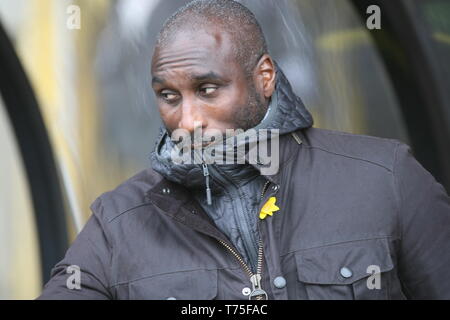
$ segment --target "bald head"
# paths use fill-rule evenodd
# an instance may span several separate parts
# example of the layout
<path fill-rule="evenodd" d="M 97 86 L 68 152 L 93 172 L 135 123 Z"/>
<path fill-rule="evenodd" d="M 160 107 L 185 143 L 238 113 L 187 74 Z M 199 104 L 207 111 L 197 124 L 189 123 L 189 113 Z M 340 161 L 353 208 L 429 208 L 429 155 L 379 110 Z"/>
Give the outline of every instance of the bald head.
<path fill-rule="evenodd" d="M 173 40 L 182 33 L 186 37 L 194 37 L 197 32 L 208 32 L 214 35 L 220 43 L 220 35 L 217 31 L 222 32 L 227 34 L 231 41 L 233 54 L 237 62 L 240 64 L 247 76 L 251 75 L 253 70 L 261 57 L 268 52 L 267 45 L 261 27 L 252 12 L 240 3 L 230 0 L 194 0 L 182 7 L 171 16 L 165 23 L 158 36 L 156 48 L 157 51 L 171 44 Z"/>

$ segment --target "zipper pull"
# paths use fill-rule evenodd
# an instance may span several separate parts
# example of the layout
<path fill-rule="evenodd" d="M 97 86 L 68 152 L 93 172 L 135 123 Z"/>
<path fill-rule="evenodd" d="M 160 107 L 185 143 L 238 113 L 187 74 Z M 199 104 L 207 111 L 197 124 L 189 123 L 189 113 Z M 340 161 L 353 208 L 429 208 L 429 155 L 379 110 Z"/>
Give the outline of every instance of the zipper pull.
<path fill-rule="evenodd" d="M 203 163 L 202 165 L 203 169 L 203 174 L 206 180 L 206 193 L 207 203 L 208 205 L 212 205 L 211 191 L 209 183 L 209 172 L 207 164 Z"/>
<path fill-rule="evenodd" d="M 254 300 L 251 298 L 256 298 L 256 300 L 268 300 L 268 296 L 266 292 L 261 288 L 261 275 L 259 274 L 254 274 L 250 279 L 250 280 L 252 284 L 252 291 L 249 296 L 249 300 Z M 260 297 L 260 296 L 264 296 L 264 299 Z"/>

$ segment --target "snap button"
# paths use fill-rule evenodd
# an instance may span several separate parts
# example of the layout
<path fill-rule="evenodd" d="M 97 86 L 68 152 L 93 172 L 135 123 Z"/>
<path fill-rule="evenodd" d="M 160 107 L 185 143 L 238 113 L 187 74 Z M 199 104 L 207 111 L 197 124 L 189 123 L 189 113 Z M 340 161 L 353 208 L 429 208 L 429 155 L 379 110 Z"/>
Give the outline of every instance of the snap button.
<path fill-rule="evenodd" d="M 166 299 L 168 300 L 178 300 L 174 297 L 170 297 L 168 298 Z"/>
<path fill-rule="evenodd" d="M 279 187 L 278 185 L 274 185 L 273 187 L 272 185 L 272 190 L 275 191 L 276 191 L 280 188 Z"/>
<path fill-rule="evenodd" d="M 251 292 L 251 289 L 248 287 L 246 287 L 242 289 L 242 294 L 245 296 L 249 296 Z"/>
<path fill-rule="evenodd" d="M 285 287 L 286 285 L 286 281 L 284 277 L 280 276 L 279 276 L 274 279 L 274 284 L 276 288 L 281 289 Z"/>
<path fill-rule="evenodd" d="M 349 268 L 345 267 L 343 267 L 340 269 L 340 273 L 342 277 L 346 278 L 350 278 L 352 276 L 352 272 Z"/>
<path fill-rule="evenodd" d="M 168 188 L 163 188 L 162 190 L 163 194 L 170 194 L 170 189 Z"/>

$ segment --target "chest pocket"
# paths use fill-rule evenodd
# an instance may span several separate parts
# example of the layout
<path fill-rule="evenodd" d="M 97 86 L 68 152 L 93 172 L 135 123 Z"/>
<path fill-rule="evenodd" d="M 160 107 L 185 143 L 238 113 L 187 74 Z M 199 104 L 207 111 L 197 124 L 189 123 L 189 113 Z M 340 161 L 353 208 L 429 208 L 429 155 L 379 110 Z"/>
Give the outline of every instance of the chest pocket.
<path fill-rule="evenodd" d="M 387 239 L 370 239 L 368 240 L 354 241 L 297 251 L 295 255 L 299 285 L 304 286 L 309 299 L 389 299 L 390 284 L 389 280 L 392 276 L 394 266 L 392 260 Z"/>
<path fill-rule="evenodd" d="M 153 276 L 147 278 L 134 281 L 129 283 L 129 298 L 133 300 L 210 300 L 216 298 L 217 294 L 217 270 L 193 270 L 189 271 L 176 272 Z"/>

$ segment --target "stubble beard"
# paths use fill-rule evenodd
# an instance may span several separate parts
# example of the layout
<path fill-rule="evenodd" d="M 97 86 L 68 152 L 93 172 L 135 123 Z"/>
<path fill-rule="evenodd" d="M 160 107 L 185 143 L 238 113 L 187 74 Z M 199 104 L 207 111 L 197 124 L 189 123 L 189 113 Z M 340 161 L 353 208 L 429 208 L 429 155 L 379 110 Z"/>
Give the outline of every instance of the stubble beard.
<path fill-rule="evenodd" d="M 235 129 L 241 129 L 245 131 L 252 128 L 256 127 L 260 123 L 264 117 L 267 111 L 268 107 L 265 102 L 263 97 L 260 96 L 256 90 L 253 81 L 249 81 L 249 94 L 247 102 L 243 107 L 239 108 L 236 114 L 235 121 Z"/>

